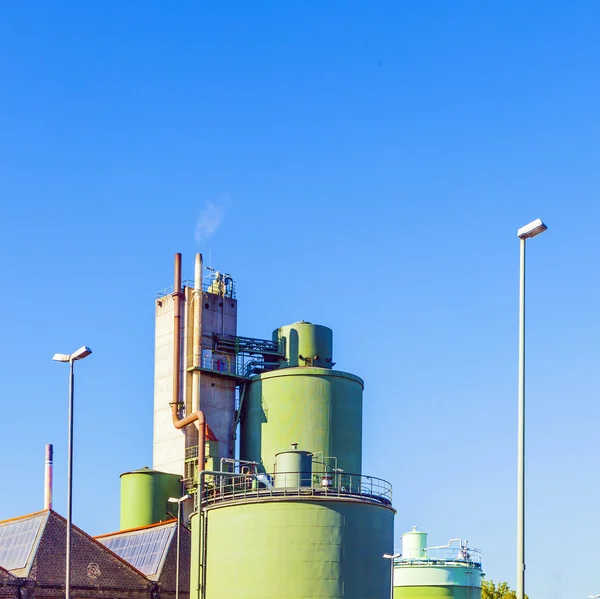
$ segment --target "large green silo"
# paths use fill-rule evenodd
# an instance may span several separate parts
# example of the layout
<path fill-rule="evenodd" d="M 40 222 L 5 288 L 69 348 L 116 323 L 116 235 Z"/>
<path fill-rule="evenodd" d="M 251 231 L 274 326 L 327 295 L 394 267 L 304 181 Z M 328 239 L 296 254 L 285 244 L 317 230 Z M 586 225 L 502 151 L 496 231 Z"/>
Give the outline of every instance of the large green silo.
<path fill-rule="evenodd" d="M 241 598 L 246 599 L 387 599 L 390 595 L 390 564 L 382 556 L 393 549 L 393 512 L 392 507 L 356 500 L 292 497 L 266 498 L 213 506 L 205 510 L 205 521 L 201 527 L 197 513 L 192 518 L 192 532 L 191 599 Z M 199 564 L 200 546 L 205 546 L 204 563 Z M 206 530 L 205 544 L 201 541 L 200 529 Z"/>
<path fill-rule="evenodd" d="M 146 467 L 135 471 L 121 474 L 121 502 L 120 525 L 121 530 L 140 527 L 167 520 L 173 517 L 167 511 L 175 510 L 177 506 L 173 506 L 168 503 L 169 497 L 181 497 L 182 489 L 181 476 L 157 471 Z"/>
<path fill-rule="evenodd" d="M 292 444 L 321 456 L 327 462 L 328 466 L 341 468 L 346 472 L 360 474 L 362 454 L 362 402 L 363 380 L 349 373 L 314 367 L 291 367 L 272 371 L 255 376 L 246 385 L 241 425 L 240 458 L 261 463 L 267 472 L 273 472 L 276 454 L 287 449 Z"/>

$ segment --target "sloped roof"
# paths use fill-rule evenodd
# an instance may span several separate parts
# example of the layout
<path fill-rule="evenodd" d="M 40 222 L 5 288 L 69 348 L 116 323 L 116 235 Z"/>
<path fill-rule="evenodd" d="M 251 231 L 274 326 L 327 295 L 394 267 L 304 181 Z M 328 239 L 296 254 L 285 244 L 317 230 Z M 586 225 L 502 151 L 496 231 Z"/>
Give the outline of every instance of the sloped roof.
<path fill-rule="evenodd" d="M 99 536 L 95 539 L 126 561 L 149 578 L 153 580 L 158 580 L 177 527 L 176 521 L 171 521 Z"/>
<path fill-rule="evenodd" d="M 0 567 L 17 576 L 26 575 L 34 558 L 37 547 L 49 515 L 49 511 L 44 511 L 0 522 Z"/>

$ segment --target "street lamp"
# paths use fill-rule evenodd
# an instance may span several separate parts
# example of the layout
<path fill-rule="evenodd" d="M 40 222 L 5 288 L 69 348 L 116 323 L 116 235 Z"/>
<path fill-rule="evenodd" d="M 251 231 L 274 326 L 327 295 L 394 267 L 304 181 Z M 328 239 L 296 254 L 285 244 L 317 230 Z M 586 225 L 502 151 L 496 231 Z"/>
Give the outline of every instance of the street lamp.
<path fill-rule="evenodd" d="M 525 359 L 525 251 L 526 241 L 544 232 L 548 228 L 539 218 L 517 230 L 517 234 L 520 240 L 520 283 L 519 306 L 519 347 L 518 402 L 518 500 L 517 523 L 517 599 L 524 599 L 525 575 L 525 550 L 524 527 L 525 499 L 524 491 L 525 487 Z"/>
<path fill-rule="evenodd" d="M 175 599 L 179 599 L 179 584 L 180 562 L 180 538 L 181 516 L 181 504 L 192 497 L 187 494 L 180 498 L 176 498 L 172 497 L 168 498 L 168 503 L 175 503 L 178 505 L 177 512 L 177 535 L 176 558 L 176 590 Z"/>
<path fill-rule="evenodd" d="M 72 485 L 73 463 L 73 415 L 74 381 L 74 362 L 82 359 L 93 353 L 89 347 L 83 346 L 71 354 L 62 354 L 58 353 L 53 356 L 53 361 L 64 362 L 68 362 L 70 366 L 69 385 L 68 428 L 68 470 L 67 493 L 67 521 L 66 544 L 66 564 L 65 587 L 65 598 L 70 599 L 71 591 L 71 544 L 72 522 Z"/>
<path fill-rule="evenodd" d="M 390 581 L 391 585 L 390 590 L 390 598 L 393 599 L 394 595 L 394 560 L 402 555 L 400 552 L 395 554 L 383 554 L 383 558 L 389 559 L 390 561 L 391 568 Z"/>

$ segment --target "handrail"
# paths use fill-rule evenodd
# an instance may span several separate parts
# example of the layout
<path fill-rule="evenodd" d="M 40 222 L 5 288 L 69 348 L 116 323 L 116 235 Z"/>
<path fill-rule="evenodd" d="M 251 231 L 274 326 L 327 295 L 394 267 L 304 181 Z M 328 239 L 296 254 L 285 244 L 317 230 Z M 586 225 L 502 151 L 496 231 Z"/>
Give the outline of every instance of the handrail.
<path fill-rule="evenodd" d="M 456 547 L 444 548 L 421 549 L 415 549 L 415 556 L 405 553 L 394 560 L 395 567 L 427 565 L 458 565 L 462 566 L 467 565 L 481 568 L 482 558 L 482 554 L 480 550 L 463 547 L 458 548 Z"/>
<path fill-rule="evenodd" d="M 212 475 L 204 482 L 202 504 L 208 506 L 224 502 L 232 502 L 273 497 L 330 497 L 359 499 L 387 506 L 392 505 L 392 487 L 390 483 L 376 477 L 339 472 L 329 473 L 297 472 L 279 472 L 272 474 L 262 473 L 255 471 L 243 475 L 231 473 Z"/>

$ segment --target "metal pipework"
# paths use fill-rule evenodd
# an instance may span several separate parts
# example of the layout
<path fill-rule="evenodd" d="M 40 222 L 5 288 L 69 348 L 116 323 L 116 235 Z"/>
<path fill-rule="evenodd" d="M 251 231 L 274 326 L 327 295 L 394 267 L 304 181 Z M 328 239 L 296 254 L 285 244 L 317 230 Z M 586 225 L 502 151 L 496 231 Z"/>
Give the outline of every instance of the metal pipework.
<path fill-rule="evenodd" d="M 173 392 L 171 405 L 172 413 L 172 421 L 176 429 L 181 429 L 190 424 L 194 423 L 198 429 L 198 472 L 203 471 L 205 463 L 205 433 L 206 427 L 205 416 L 203 412 L 198 410 L 187 416 L 182 419 L 179 418 L 180 392 L 180 361 L 181 347 L 180 324 L 181 284 L 181 253 L 175 253 L 175 262 L 174 291 L 173 295 L 174 303 L 174 339 L 173 362 Z"/>
<path fill-rule="evenodd" d="M 199 410 L 200 400 L 200 380 L 201 374 L 199 370 L 201 363 L 202 316 L 202 303 L 203 299 L 202 288 L 202 275 L 203 259 L 202 254 L 198 253 L 195 260 L 195 272 L 193 302 L 193 327 L 192 350 L 192 365 L 194 369 L 192 372 L 192 412 Z"/>
<path fill-rule="evenodd" d="M 173 355 L 173 378 L 172 405 L 178 421 L 181 377 L 180 368 L 181 346 L 181 253 L 176 253 L 174 264 L 174 291 L 172 296 L 174 303 Z"/>
<path fill-rule="evenodd" d="M 464 546 L 462 539 L 458 538 L 454 538 L 449 540 L 449 541 L 446 545 L 438 546 L 433 546 L 424 548 L 425 551 L 433 549 L 437 549 L 450 548 L 453 542 L 459 542 L 461 548 L 466 547 L 467 543 L 467 541 L 466 540 Z"/>
<path fill-rule="evenodd" d="M 48 510 L 52 509 L 53 503 L 53 444 L 46 444 L 45 449 L 45 473 L 44 496 L 44 509 Z"/>

